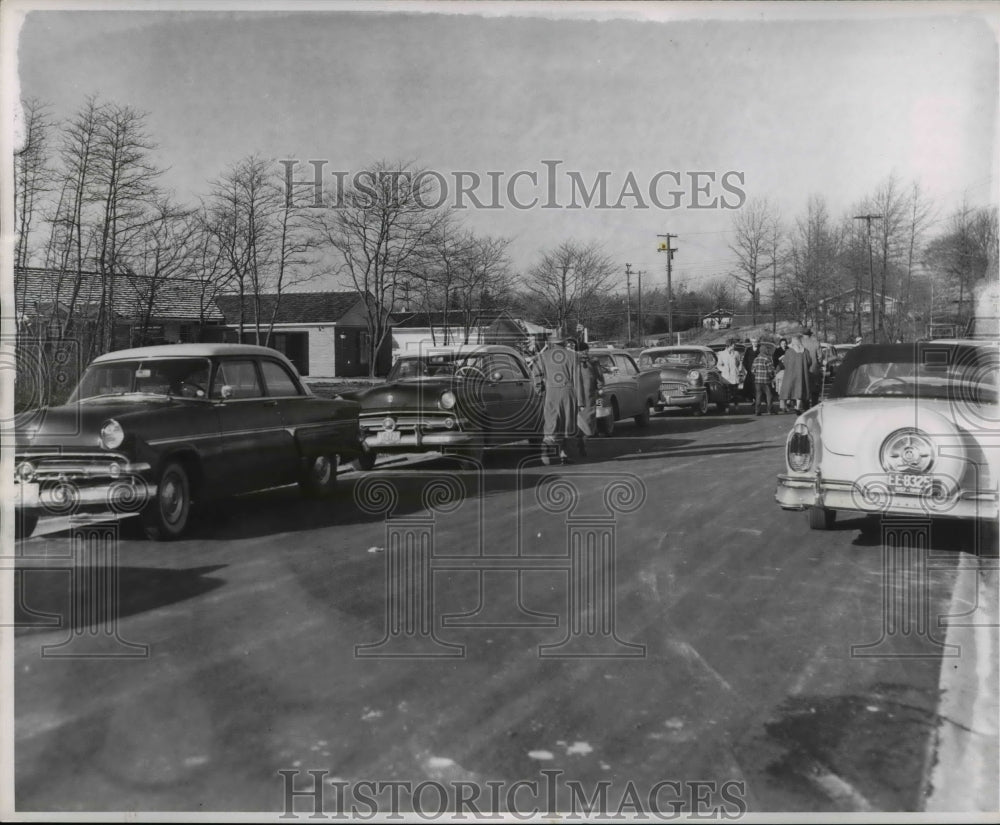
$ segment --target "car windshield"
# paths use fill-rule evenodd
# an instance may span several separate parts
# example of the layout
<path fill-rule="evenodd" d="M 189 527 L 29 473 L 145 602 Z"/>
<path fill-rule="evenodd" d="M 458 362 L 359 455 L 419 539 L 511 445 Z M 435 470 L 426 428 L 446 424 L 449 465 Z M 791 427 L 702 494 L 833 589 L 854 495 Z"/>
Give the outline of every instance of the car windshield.
<path fill-rule="evenodd" d="M 656 351 L 644 354 L 640 360 L 640 367 L 697 367 L 703 365 L 702 352 L 695 350 L 683 351 Z"/>
<path fill-rule="evenodd" d="M 416 357 L 404 357 L 397 360 L 387 377 L 387 381 L 412 381 L 427 378 L 453 374 L 455 369 L 455 355 L 447 354 Z"/>
<path fill-rule="evenodd" d="M 997 371 L 998 359 L 996 350 L 985 347 L 960 347 L 944 345 L 923 344 L 919 345 L 872 345 L 858 347 L 847 354 L 831 393 L 832 397 L 883 396 L 951 400 L 979 404 L 996 404 L 998 399 Z"/>
<path fill-rule="evenodd" d="M 94 398 L 132 394 L 155 395 L 189 398 L 206 398 L 209 378 L 210 362 L 202 358 L 157 358 L 159 359 L 116 361 L 93 364 L 87 368 L 70 398 L 70 402 L 81 401 Z"/>

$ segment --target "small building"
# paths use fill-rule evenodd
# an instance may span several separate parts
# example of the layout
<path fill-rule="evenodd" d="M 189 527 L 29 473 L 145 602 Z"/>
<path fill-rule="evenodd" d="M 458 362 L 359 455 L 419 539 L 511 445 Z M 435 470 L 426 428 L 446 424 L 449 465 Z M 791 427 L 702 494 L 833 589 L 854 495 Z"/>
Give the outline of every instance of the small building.
<path fill-rule="evenodd" d="M 302 375 L 314 377 L 361 377 L 370 375 L 370 339 L 365 302 L 357 291 L 334 292 L 326 291 L 259 295 L 260 315 L 260 342 L 285 354 Z M 236 342 L 239 337 L 240 313 L 240 296 L 235 294 L 216 296 L 215 302 L 224 316 L 230 339 Z M 258 343 L 255 307 L 257 303 L 252 295 L 244 295 L 242 343 Z M 374 375 L 386 375 L 391 365 L 391 328 L 376 356 Z"/>
<path fill-rule="evenodd" d="M 732 326 L 734 314 L 732 310 L 717 308 L 702 318 L 702 328 L 711 330 L 728 329 Z"/>
<path fill-rule="evenodd" d="M 505 311 L 480 311 L 471 315 L 463 311 L 456 310 L 447 312 L 398 312 L 394 314 L 393 333 L 393 358 L 431 347 L 469 345 L 501 344 L 524 350 L 538 345 L 547 335 L 555 333 L 530 322 L 515 318 Z"/>

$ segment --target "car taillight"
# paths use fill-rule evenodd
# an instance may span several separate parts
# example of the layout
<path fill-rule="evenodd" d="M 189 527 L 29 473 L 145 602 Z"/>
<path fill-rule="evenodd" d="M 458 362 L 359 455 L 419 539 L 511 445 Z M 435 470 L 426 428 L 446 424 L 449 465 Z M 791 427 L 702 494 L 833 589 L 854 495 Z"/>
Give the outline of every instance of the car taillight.
<path fill-rule="evenodd" d="M 788 464 L 793 471 L 804 472 L 812 467 L 814 455 L 814 441 L 806 424 L 796 423 L 787 439 L 786 450 Z"/>
<path fill-rule="evenodd" d="M 885 471 L 901 473 L 925 473 L 933 466 L 935 457 L 934 445 L 924 433 L 912 428 L 904 428 L 891 433 L 883 442 L 880 452 L 880 462 Z"/>

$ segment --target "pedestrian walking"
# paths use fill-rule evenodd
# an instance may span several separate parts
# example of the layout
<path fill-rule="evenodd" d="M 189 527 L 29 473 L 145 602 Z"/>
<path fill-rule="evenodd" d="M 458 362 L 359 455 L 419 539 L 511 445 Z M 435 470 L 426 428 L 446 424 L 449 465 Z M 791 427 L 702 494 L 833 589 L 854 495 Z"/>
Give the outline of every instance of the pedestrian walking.
<path fill-rule="evenodd" d="M 794 411 L 798 413 L 804 411 L 808 404 L 809 394 L 809 383 L 811 368 L 811 356 L 804 346 L 801 333 L 792 336 L 789 348 L 783 357 L 785 368 L 779 397 L 785 402 L 785 410 L 790 413 L 794 404 Z"/>
<path fill-rule="evenodd" d="M 595 360 L 589 357 L 589 345 L 582 341 L 577 344 L 577 352 L 579 363 L 577 395 L 578 406 L 577 415 L 577 445 L 581 456 L 587 456 L 585 439 L 597 435 L 597 398 L 604 384 L 603 374 Z"/>
<path fill-rule="evenodd" d="M 781 390 L 785 367 L 784 360 L 784 356 L 788 349 L 788 342 L 786 338 L 781 338 L 773 354 L 773 362 L 775 373 L 774 386 L 779 399 L 779 412 L 785 412 L 785 403 L 781 398 Z"/>
<path fill-rule="evenodd" d="M 570 440 L 574 442 L 577 430 L 577 389 L 580 369 L 576 353 L 569 347 L 569 339 L 563 339 L 549 345 L 539 355 L 536 363 L 544 385 L 543 420 L 543 443 L 542 462 L 547 465 L 557 458 L 563 463 L 572 462 L 567 450 Z"/>
<path fill-rule="evenodd" d="M 741 378 L 742 364 L 740 354 L 735 348 L 736 338 L 728 338 L 726 343 L 726 347 L 718 356 L 718 367 L 723 385 L 726 391 L 728 404 L 732 412 L 735 408 L 738 403 L 738 389 Z"/>
<path fill-rule="evenodd" d="M 756 416 L 760 416 L 761 401 L 766 397 L 766 414 L 770 415 L 773 410 L 774 393 L 772 383 L 775 377 L 775 371 L 772 358 L 762 349 L 753 361 L 751 371 L 754 381 L 754 411 Z"/>

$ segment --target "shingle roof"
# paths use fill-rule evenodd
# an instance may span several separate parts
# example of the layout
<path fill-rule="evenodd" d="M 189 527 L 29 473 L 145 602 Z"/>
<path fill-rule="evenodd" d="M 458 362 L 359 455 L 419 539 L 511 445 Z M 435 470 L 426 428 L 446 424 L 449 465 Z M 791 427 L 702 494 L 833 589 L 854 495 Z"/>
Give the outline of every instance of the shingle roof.
<path fill-rule="evenodd" d="M 202 318 L 207 321 L 222 321 L 222 314 L 209 300 L 203 297 L 204 283 L 193 279 L 174 278 L 155 280 L 147 277 L 133 274 L 116 274 L 114 278 L 114 314 L 121 318 L 131 319 L 143 314 L 152 289 L 153 293 L 153 309 L 150 317 L 156 320 L 181 320 L 196 321 Z M 57 302 L 68 309 L 77 279 L 77 273 L 37 268 L 16 268 L 15 273 L 15 302 L 18 313 L 46 311 Z M 101 303 L 101 276 L 97 273 L 88 272 L 80 274 L 79 287 L 73 310 L 78 313 L 90 313 Z M 206 303 L 202 314 L 201 306 L 203 299 Z"/>
<path fill-rule="evenodd" d="M 288 292 L 280 295 L 268 294 L 260 296 L 261 321 L 269 322 L 277 304 L 275 323 L 332 323 L 338 321 L 361 300 L 357 291 L 341 292 Z M 240 296 L 236 294 L 217 295 L 215 301 L 225 318 L 227 324 L 239 323 Z M 255 302 L 251 295 L 243 295 L 244 322 L 250 324 L 255 323 Z"/>
<path fill-rule="evenodd" d="M 395 312 L 393 325 L 397 328 L 419 328 L 440 327 L 446 325 L 457 327 L 463 326 L 467 318 L 465 312 L 457 310 L 447 312 L 447 319 L 444 312 Z M 491 311 L 473 311 L 471 319 L 472 326 L 487 326 L 502 316 L 503 312 Z"/>

